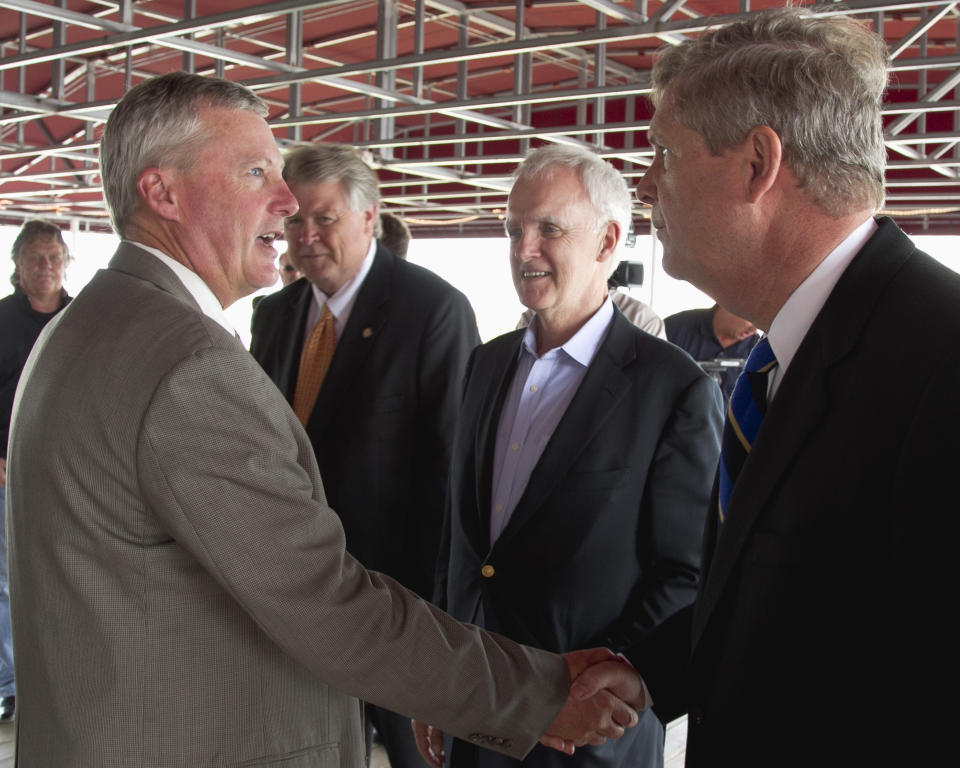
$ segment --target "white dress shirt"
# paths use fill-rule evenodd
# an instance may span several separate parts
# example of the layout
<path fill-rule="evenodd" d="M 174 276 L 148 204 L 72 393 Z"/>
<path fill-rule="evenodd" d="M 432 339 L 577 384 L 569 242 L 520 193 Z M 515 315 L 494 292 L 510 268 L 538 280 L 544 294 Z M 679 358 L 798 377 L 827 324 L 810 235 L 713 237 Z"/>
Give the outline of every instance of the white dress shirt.
<path fill-rule="evenodd" d="M 373 264 L 377 246 L 376 238 L 371 238 L 367 254 L 358 271 L 342 285 L 334 295 L 328 296 L 315 285 L 312 285 L 313 298 L 307 315 L 304 339 L 306 340 L 321 316 L 324 304 L 327 304 L 334 319 L 334 324 L 337 341 L 341 338 L 355 302 L 358 291 Z"/>
<path fill-rule="evenodd" d="M 770 374 L 768 381 L 768 402 L 773 398 L 804 337 L 846 268 L 878 228 L 872 216 L 852 231 L 814 270 L 795 290 L 776 314 L 768 333 L 769 342 L 776 356 L 778 364 Z"/>

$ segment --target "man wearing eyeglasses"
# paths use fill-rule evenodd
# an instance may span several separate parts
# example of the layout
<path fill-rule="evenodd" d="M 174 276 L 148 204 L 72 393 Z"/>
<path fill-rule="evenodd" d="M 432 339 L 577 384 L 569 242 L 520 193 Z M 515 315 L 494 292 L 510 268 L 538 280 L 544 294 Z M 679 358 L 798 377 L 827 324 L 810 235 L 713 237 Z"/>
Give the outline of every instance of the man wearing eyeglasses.
<path fill-rule="evenodd" d="M 376 239 L 380 229 L 378 179 L 354 147 L 321 143 L 295 148 L 286 158 L 284 177 L 299 204 L 299 212 L 286 219 L 284 230 L 292 265 L 307 277 L 260 301 L 253 317 L 251 351 L 293 406 L 313 444 L 329 502 L 342 518 L 348 550 L 368 568 L 384 572 L 426 597 L 431 593 L 438 546 L 449 456 L 467 356 L 480 341 L 472 308 L 464 295 L 430 272 L 392 256 Z M 393 768 L 416 768 L 422 763 L 413 743 L 408 719 L 368 706 L 368 715 L 384 742 Z"/>
<path fill-rule="evenodd" d="M 5 506 L 7 441 L 15 392 L 22 370 L 35 341 L 43 328 L 71 300 L 62 286 L 69 253 L 59 228 L 50 222 L 36 219 L 25 223 L 14 242 L 11 255 L 15 266 L 11 279 L 15 292 L 0 301 L 0 378 L 0 495 L 0 722 L 12 720 L 15 714 L 14 675 L 6 553 Z"/>

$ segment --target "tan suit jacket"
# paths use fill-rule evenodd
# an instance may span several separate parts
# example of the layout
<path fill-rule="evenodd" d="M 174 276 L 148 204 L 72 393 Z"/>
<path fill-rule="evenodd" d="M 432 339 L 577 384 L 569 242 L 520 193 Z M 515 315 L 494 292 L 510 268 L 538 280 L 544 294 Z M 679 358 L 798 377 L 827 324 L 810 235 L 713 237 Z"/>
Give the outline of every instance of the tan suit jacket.
<path fill-rule="evenodd" d="M 340 521 L 327 505 L 310 441 L 279 391 L 236 339 L 204 315 L 171 270 L 140 248 L 124 243 L 111 262 L 41 336 L 22 375 L 10 441 L 8 509 L 18 692 L 17 765 L 23 768 L 101 768 L 229 766 L 361 766 L 364 757 L 355 696 L 437 725 L 454 735 L 519 756 L 527 752 L 559 711 L 567 692 L 566 666 L 558 656 L 528 649 L 456 622 L 380 574 L 365 571 L 346 551 Z"/>

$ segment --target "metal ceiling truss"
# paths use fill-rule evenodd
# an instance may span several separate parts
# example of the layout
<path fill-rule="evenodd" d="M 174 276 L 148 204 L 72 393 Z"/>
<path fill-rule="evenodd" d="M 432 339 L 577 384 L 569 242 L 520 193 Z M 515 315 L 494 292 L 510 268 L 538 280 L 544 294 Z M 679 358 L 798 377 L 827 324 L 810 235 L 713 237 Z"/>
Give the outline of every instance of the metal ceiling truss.
<path fill-rule="evenodd" d="M 345 141 L 363 148 L 381 177 L 384 205 L 405 217 L 419 236 L 500 233 L 510 173 L 529 148 L 547 142 L 586 145 L 612 161 L 633 184 L 649 164 L 649 76 L 655 50 L 697 35 L 707 28 L 783 2 L 776 0 L 539 0 L 283 0 L 267 3 L 219 0 L 49 0 L 0 0 L 0 221 L 16 223 L 36 214 L 75 221 L 92 228 L 109 228 L 101 193 L 96 138 L 113 105 L 131 86 L 154 74 L 179 69 L 241 81 L 259 93 L 271 109 L 270 120 L 279 141 Z M 890 156 L 887 208 L 905 228 L 960 233 L 960 10 L 957 0 L 854 1 L 820 5 L 825 12 L 855 15 L 885 36 L 890 49 L 892 78 L 885 108 L 885 135 Z M 644 221 L 645 211 L 637 206 L 637 223 Z"/>

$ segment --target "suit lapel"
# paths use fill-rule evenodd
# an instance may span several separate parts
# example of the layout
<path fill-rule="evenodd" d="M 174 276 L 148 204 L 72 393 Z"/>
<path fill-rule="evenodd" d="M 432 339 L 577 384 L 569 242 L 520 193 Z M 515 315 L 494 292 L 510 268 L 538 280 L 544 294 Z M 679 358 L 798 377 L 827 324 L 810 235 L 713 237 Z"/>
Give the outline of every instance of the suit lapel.
<path fill-rule="evenodd" d="M 496 352 L 492 360 L 483 362 L 485 371 L 476 371 L 474 375 L 489 377 L 482 389 L 483 393 L 479 416 L 476 420 L 477 427 L 474 436 L 474 470 L 476 481 L 476 501 L 477 507 L 480 551 L 484 553 L 490 550 L 489 537 L 491 497 L 492 493 L 493 467 L 497 430 L 505 399 L 517 367 L 519 353 L 524 334 L 524 330 L 517 330 L 512 339 Z"/>
<path fill-rule="evenodd" d="M 610 328 L 561 420 L 549 440 L 509 521 L 498 540 L 497 544 L 505 543 L 534 515 L 541 509 L 558 484 L 569 472 L 570 468 L 599 432 L 607 418 L 632 384 L 622 369 L 635 360 L 636 354 L 632 341 L 633 326 L 616 310 Z"/>
<path fill-rule="evenodd" d="M 714 488 L 708 524 L 712 529 L 707 535 L 713 538 L 715 548 L 705 568 L 700 598 L 696 603 L 694 617 L 694 645 L 698 639 L 736 564 L 743 547 L 775 486 L 823 414 L 825 401 L 822 356 L 808 334 L 790 367 L 765 417 L 750 454 L 742 469 L 730 499 L 726 521 L 720 534 L 716 536 L 718 496 Z"/>
<path fill-rule="evenodd" d="M 288 402 L 292 403 L 299 370 L 300 358 L 305 335 L 306 320 L 313 298 L 311 284 L 304 278 L 300 278 L 278 308 L 275 321 L 271 323 L 273 330 L 273 342 L 278 362 L 274 368 L 277 386 L 284 395 Z"/>
<path fill-rule="evenodd" d="M 335 352 L 307 426 L 308 433 L 312 435 L 322 434 L 342 403 L 350 402 L 349 392 L 355 386 L 363 366 L 387 321 L 395 264 L 395 258 L 378 245 L 373 264 L 358 291 L 356 299 L 341 337 L 337 341 Z"/>
<path fill-rule="evenodd" d="M 885 285 L 915 249 L 907 237 L 888 219 L 880 219 L 880 228 L 846 269 L 804 338 L 773 400 L 731 496 L 726 521 L 719 536 L 708 530 L 706 539 L 715 543 L 711 552 L 708 545 L 704 560 L 704 575 L 694 612 L 693 643 L 695 648 L 720 598 L 755 525 L 762 514 L 783 474 L 787 472 L 806 440 L 822 419 L 829 398 L 829 368 L 850 353 L 859 339 Z M 713 490 L 708 526 L 716 527 L 717 493 Z"/>

